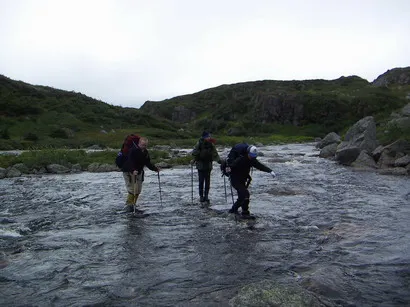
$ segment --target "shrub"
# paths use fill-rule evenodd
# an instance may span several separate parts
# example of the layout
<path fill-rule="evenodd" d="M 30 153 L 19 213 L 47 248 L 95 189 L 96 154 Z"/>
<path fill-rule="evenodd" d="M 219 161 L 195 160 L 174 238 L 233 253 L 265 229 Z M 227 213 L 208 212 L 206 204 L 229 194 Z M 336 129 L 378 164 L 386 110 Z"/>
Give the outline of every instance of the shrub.
<path fill-rule="evenodd" d="M 27 133 L 24 137 L 25 140 L 29 141 L 33 141 L 35 142 L 39 140 L 38 136 L 34 133 L 31 132 Z"/>

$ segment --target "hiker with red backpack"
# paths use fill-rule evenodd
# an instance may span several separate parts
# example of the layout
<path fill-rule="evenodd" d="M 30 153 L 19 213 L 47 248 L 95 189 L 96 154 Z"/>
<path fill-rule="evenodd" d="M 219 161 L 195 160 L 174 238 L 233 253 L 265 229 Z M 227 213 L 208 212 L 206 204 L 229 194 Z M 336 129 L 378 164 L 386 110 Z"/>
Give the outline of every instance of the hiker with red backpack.
<path fill-rule="evenodd" d="M 212 139 L 210 133 L 204 130 L 201 137 L 195 146 L 192 152 L 192 156 L 195 158 L 191 161 L 192 165 L 194 162 L 198 171 L 199 189 L 200 202 L 204 202 L 209 203 L 210 201 L 208 197 L 210 188 L 210 176 L 211 174 L 213 161 L 215 161 L 221 165 L 221 160 L 214 144 L 216 139 Z"/>
<path fill-rule="evenodd" d="M 135 212 L 135 208 L 137 200 L 142 190 L 142 183 L 144 180 L 144 166 L 148 167 L 151 171 L 159 172 L 160 168 L 154 165 L 150 160 L 148 149 L 147 151 L 148 139 L 144 137 L 140 137 L 136 135 L 129 135 L 124 142 L 122 148 L 117 157 L 116 162 L 121 169 L 122 170 L 128 195 L 125 209 L 129 212 Z"/>

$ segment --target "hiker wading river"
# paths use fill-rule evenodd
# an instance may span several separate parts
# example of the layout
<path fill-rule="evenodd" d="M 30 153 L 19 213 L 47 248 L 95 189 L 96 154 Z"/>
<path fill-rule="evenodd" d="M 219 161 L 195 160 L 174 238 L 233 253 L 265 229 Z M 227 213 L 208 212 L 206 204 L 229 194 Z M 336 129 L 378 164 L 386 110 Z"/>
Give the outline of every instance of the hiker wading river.
<path fill-rule="evenodd" d="M 226 186 L 228 194 L 225 198 L 224 180 L 216 166 L 212 174 L 209 206 L 191 201 L 191 167 L 185 166 L 163 170 L 159 178 L 155 172 L 146 172 L 143 192 L 138 200 L 141 209 L 150 216 L 136 219 L 131 213 L 124 213 L 124 180 L 121 172 L 31 176 L 0 180 L 0 306 L 78 306 L 99 304 L 105 306 L 236 306 L 246 302 L 258 306 L 262 302 L 287 304 L 286 299 L 302 302 L 307 306 L 410 306 L 410 185 L 408 177 L 380 175 L 374 172 L 360 172 L 318 157 L 313 144 L 275 146 L 259 146 L 259 160 L 276 171 L 276 179 L 268 178 L 269 174 L 253 171 L 250 187 L 251 211 L 257 222 L 237 221 L 226 211 L 232 207 L 231 188 Z M 223 152 L 219 151 L 221 158 L 226 156 L 228 148 Z"/>

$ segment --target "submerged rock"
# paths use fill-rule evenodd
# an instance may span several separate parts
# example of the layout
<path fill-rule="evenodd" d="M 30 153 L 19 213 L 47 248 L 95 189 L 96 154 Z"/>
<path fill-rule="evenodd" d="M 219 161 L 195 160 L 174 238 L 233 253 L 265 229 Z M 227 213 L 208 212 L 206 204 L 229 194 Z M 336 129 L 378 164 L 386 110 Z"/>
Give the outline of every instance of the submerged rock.
<path fill-rule="evenodd" d="M 253 284 L 247 285 L 240 290 L 239 294 L 230 300 L 230 306 L 243 306 L 288 306 L 299 307 L 306 306 L 312 307 L 319 306 L 332 306 L 331 302 L 326 302 L 326 304 L 313 295 L 313 294 L 302 288 L 297 286 L 285 286 L 269 281 L 264 281 Z"/>

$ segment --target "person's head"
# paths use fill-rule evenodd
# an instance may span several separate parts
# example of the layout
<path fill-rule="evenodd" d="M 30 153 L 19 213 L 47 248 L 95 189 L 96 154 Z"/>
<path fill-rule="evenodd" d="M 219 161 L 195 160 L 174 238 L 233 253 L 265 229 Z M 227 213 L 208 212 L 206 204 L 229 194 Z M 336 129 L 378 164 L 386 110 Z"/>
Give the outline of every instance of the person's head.
<path fill-rule="evenodd" d="M 211 138 L 211 134 L 207 131 L 203 131 L 202 136 L 202 138 L 206 140 Z"/>
<path fill-rule="evenodd" d="M 141 137 L 139 140 L 138 147 L 140 147 L 142 149 L 146 149 L 148 145 L 148 139 L 145 137 Z"/>
<path fill-rule="evenodd" d="M 248 145 L 247 151 L 249 160 L 250 159 L 255 159 L 257 157 L 258 153 L 257 148 L 255 146 L 251 145 L 249 147 Z"/>

